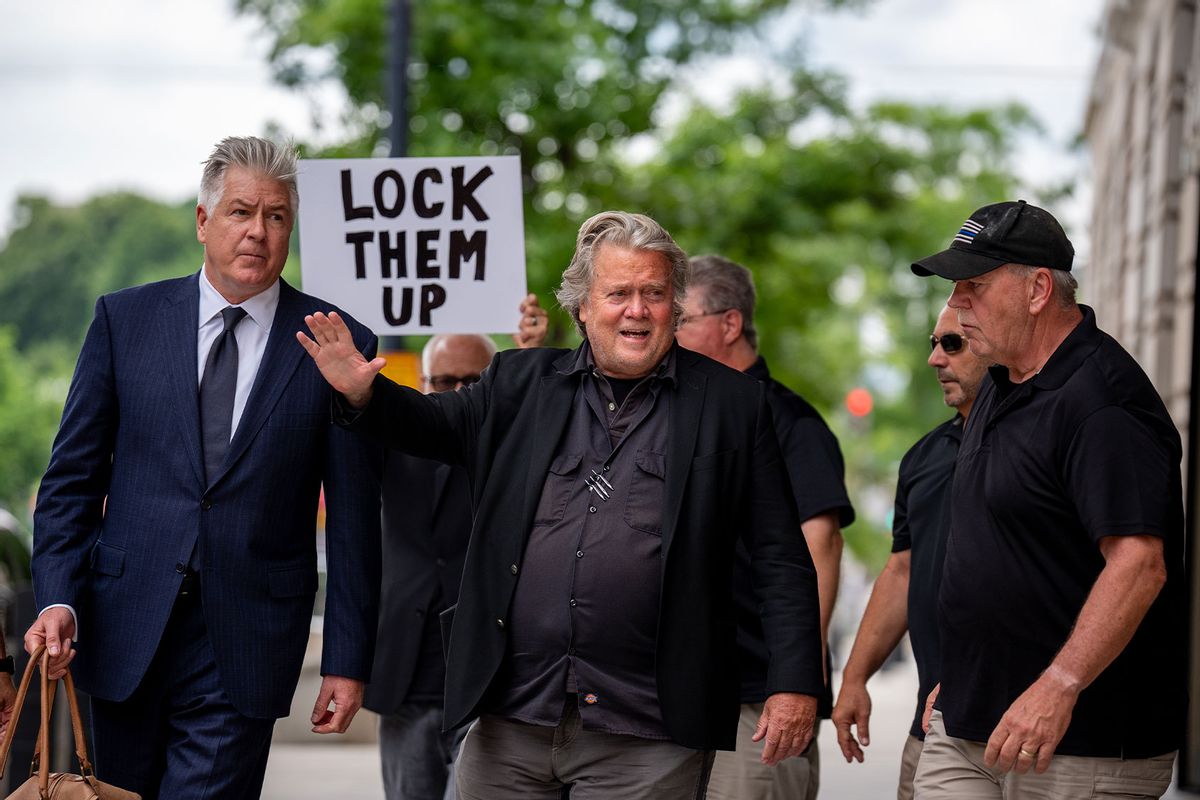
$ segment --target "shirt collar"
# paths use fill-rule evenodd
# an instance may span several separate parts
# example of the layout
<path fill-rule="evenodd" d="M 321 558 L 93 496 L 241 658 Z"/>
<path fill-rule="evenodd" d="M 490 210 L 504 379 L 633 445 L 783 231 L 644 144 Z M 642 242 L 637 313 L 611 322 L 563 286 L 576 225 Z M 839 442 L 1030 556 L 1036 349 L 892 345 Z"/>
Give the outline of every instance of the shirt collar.
<path fill-rule="evenodd" d="M 270 330 L 279 300 L 280 282 L 278 278 L 274 283 L 265 290 L 249 298 L 238 305 L 246 311 L 248 316 L 264 331 Z M 199 292 L 200 298 L 198 326 L 202 327 L 218 315 L 223 309 L 231 304 L 211 285 L 202 266 L 199 275 Z"/>
<path fill-rule="evenodd" d="M 1102 342 L 1105 335 L 1097 327 L 1094 310 L 1082 303 L 1079 307 L 1083 318 L 1071 331 L 1034 377 L 1027 382 L 1034 388 L 1046 390 L 1058 389 L 1075 373 Z M 1015 386 L 1010 379 L 1007 367 L 997 365 L 988 369 L 1001 395 L 1006 396 Z"/>
<path fill-rule="evenodd" d="M 748 376 L 752 377 L 761 382 L 767 381 L 770 377 L 769 369 L 764 357 L 759 354 L 753 364 L 744 371 Z"/>
<path fill-rule="evenodd" d="M 1056 389 L 1062 386 L 1082 365 L 1101 343 L 1104 335 L 1098 328 L 1093 308 L 1081 304 L 1082 319 L 1063 341 L 1032 380 L 1035 387 L 1043 389 Z"/>
<path fill-rule="evenodd" d="M 580 346 L 566 359 L 560 360 L 557 370 L 561 375 L 572 375 L 585 372 L 596 372 L 595 362 L 589 342 L 585 338 Z M 674 385 L 677 380 L 676 373 L 678 344 L 674 342 L 666 355 L 649 377 L 666 381 Z"/>

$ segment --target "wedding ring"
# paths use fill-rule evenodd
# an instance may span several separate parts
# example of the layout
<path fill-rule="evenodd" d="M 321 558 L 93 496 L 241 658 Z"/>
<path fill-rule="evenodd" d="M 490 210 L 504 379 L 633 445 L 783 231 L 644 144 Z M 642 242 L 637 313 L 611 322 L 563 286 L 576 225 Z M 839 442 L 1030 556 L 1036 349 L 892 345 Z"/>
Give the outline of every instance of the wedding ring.
<path fill-rule="evenodd" d="M 1022 748 L 1018 751 L 1020 755 L 1031 759 L 1036 759 L 1036 752 L 1032 752 L 1032 753 Z"/>

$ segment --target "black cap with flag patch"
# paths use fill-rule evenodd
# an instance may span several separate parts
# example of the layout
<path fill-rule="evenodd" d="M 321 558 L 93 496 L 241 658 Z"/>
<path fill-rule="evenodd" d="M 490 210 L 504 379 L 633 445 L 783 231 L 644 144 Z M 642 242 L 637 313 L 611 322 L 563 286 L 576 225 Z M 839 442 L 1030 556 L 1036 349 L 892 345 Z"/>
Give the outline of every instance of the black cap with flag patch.
<path fill-rule="evenodd" d="M 1049 212 L 1020 200 L 997 203 L 979 208 L 965 221 L 947 249 L 913 263 L 911 269 L 917 276 L 937 275 L 954 281 L 972 278 L 1009 263 L 1067 271 L 1071 270 L 1075 250 L 1059 223 Z"/>

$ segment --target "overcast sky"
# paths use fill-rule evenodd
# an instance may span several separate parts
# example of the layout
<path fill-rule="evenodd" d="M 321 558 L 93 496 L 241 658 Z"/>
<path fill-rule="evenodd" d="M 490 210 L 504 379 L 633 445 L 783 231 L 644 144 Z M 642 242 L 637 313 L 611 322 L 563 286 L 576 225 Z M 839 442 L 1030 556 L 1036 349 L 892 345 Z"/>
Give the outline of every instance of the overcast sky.
<path fill-rule="evenodd" d="M 101 3 L 47 0 L 33 4 L 6 3 L 0 42 L 0 235 L 10 227 L 15 196 L 23 192 L 45 193 L 62 202 L 77 202 L 100 191 L 129 187 L 172 202 L 195 192 L 200 163 L 217 140 L 228 134 L 260 133 L 270 119 L 303 136 L 311 131 L 305 99 L 272 85 L 265 65 L 266 42 L 250 20 L 234 18 L 227 0 L 107 0 Z M 1029 106 L 1047 127 L 1048 137 L 1023 144 L 1018 169 L 1034 184 L 1079 170 L 1079 162 L 1065 147 L 1080 129 L 1097 48 L 1096 28 L 1104 0 L 876 0 L 862 12 L 799 16 L 787 34 L 805 37 L 812 64 L 832 67 L 848 76 L 857 102 L 887 97 L 968 105 L 1018 100 Z M 1061 212 L 1076 231 L 1087 219 L 1086 192 Z M 335 108 L 340 98 L 331 90 L 321 101 Z"/>

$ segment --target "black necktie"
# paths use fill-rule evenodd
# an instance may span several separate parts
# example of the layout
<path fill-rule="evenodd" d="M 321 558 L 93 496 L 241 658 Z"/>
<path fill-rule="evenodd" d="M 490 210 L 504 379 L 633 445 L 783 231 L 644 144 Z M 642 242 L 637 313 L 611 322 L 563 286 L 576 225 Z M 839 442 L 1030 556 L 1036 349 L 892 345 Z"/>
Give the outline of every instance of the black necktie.
<path fill-rule="evenodd" d="M 230 306 L 221 311 L 224 327 L 209 352 L 199 390 L 199 402 L 206 480 L 210 485 L 224 459 L 232 433 L 232 421 L 238 373 L 238 347 L 234 332 L 235 327 L 248 314 L 243 308 Z"/>

